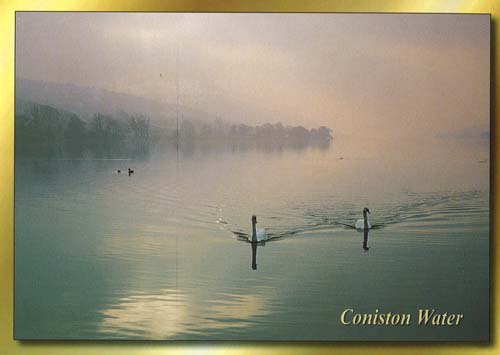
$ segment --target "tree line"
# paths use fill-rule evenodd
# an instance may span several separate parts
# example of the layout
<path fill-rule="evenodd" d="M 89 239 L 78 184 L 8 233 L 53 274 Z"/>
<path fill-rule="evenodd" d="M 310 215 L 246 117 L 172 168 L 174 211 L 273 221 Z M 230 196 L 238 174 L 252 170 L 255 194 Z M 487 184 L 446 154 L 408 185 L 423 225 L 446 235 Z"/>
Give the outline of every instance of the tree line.
<path fill-rule="evenodd" d="M 328 142 L 332 139 L 331 130 L 330 128 L 323 126 L 309 130 L 301 126 L 285 126 L 281 123 L 272 124 L 266 123 L 262 125 L 252 126 L 244 124 L 229 124 L 217 119 L 214 123 L 200 123 L 197 128 L 191 121 L 183 121 L 181 125 L 181 131 L 183 135 L 202 138 L 220 138 L 228 140 L 246 140 L 250 139 L 276 141 L 299 141 L 306 142 L 311 141 L 324 142 Z"/>
<path fill-rule="evenodd" d="M 89 120 L 83 120 L 74 113 L 59 110 L 48 105 L 36 104 L 30 104 L 20 114 L 16 112 L 15 123 L 15 148 L 17 153 L 38 153 L 42 154 L 75 153 L 81 153 L 85 150 L 92 152 L 125 152 L 131 149 L 146 149 L 150 142 L 150 126 L 149 119 L 142 117 L 130 116 L 125 119 L 117 119 L 111 116 L 98 113 Z"/>
<path fill-rule="evenodd" d="M 123 115 L 117 118 L 112 116 L 99 113 L 88 119 L 83 119 L 73 113 L 57 109 L 51 106 L 33 103 L 24 106 L 22 110 L 16 110 L 15 125 L 15 145 L 16 153 L 34 154 L 34 153 L 50 155 L 57 154 L 80 156 L 88 151 L 94 155 L 105 154 L 146 154 L 152 145 L 159 142 L 165 143 L 194 142 L 208 141 L 215 142 L 242 142 L 257 141 L 300 144 L 328 144 L 332 138 L 330 129 L 324 126 L 308 130 L 301 126 L 285 126 L 281 123 L 252 126 L 244 124 L 231 124 L 218 119 L 210 123 L 182 118 L 178 121 L 170 119 L 165 127 L 161 128 L 152 126 L 148 117 Z"/>

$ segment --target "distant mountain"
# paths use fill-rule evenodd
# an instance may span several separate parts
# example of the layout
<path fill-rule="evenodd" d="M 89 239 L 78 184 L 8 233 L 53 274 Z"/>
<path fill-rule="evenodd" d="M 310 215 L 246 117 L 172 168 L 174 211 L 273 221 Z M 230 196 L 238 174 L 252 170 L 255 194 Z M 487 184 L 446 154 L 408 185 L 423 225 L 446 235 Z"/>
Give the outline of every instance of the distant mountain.
<path fill-rule="evenodd" d="M 441 132 L 437 134 L 437 138 L 447 139 L 451 139 L 465 141 L 470 141 L 481 142 L 489 144 L 490 138 L 490 132 L 489 127 L 476 125 L 474 126 L 470 126 L 459 130 L 448 132 Z"/>
<path fill-rule="evenodd" d="M 160 102 L 127 94 L 91 87 L 87 87 L 68 84 L 62 84 L 31 80 L 17 77 L 16 82 L 16 107 L 21 108 L 24 102 L 33 102 L 52 106 L 66 111 L 73 112 L 87 120 L 97 113 L 112 115 L 118 118 L 134 115 L 143 115 L 148 117 L 155 126 L 162 127 L 167 127 L 175 121 L 177 107 L 173 104 Z M 214 121 L 215 117 L 203 112 L 180 105 L 179 109 L 183 118 L 195 121 Z"/>

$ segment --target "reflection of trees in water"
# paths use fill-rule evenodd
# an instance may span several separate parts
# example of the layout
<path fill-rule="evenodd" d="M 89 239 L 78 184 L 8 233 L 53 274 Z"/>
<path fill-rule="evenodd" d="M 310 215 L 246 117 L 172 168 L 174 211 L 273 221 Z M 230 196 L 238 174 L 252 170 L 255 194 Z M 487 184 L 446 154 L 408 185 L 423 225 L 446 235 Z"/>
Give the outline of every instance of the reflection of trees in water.
<path fill-rule="evenodd" d="M 75 114 L 59 110 L 47 105 L 31 104 L 20 114 L 16 115 L 15 122 L 15 145 L 16 155 L 25 156 L 80 159 L 87 158 L 135 157 L 140 158 L 148 157 L 151 145 L 149 120 L 143 117 L 129 117 L 125 120 L 119 120 L 108 115 L 97 114 L 89 121 L 82 120 Z"/>
<path fill-rule="evenodd" d="M 219 120 L 209 123 L 203 123 L 186 119 L 182 121 L 178 132 L 173 129 L 152 127 L 148 118 L 136 116 L 125 116 L 117 118 L 108 115 L 96 114 L 89 120 L 83 120 L 76 115 L 47 105 L 29 104 L 15 116 L 15 127 L 16 155 L 25 156 L 80 159 L 85 158 L 128 158 L 147 159 L 154 145 L 162 150 L 169 150 L 173 148 L 180 151 L 184 156 L 190 156 L 198 152 L 230 151 L 241 152 L 252 150 L 267 152 L 280 152 L 286 150 L 302 151 L 308 148 L 328 149 L 332 138 L 330 128 L 324 127 L 309 130 L 301 126 L 285 126 L 280 123 L 255 126 L 227 124 Z"/>
<path fill-rule="evenodd" d="M 304 151 L 308 149 L 313 149 L 326 150 L 330 147 L 331 141 L 321 143 L 311 142 L 275 141 L 257 141 L 253 140 L 233 141 L 206 141 L 193 139 L 180 141 L 178 145 L 170 142 L 164 142 L 158 146 L 158 150 L 165 152 L 179 150 L 180 155 L 185 158 L 197 155 L 209 155 L 228 152 L 236 154 L 253 151 L 257 151 L 267 153 L 281 153 L 287 151 Z"/>
<path fill-rule="evenodd" d="M 150 144 L 133 144 L 125 142 L 123 144 L 119 143 L 112 144 L 105 142 L 97 142 L 92 145 L 87 145 L 80 142 L 64 142 L 60 147 L 54 146 L 44 147 L 40 148 L 35 145 L 20 148 L 21 144 L 16 144 L 16 156 L 20 157 L 37 158 L 66 159 L 96 159 L 131 158 L 142 160 L 149 159 L 151 152 L 151 148 Z"/>

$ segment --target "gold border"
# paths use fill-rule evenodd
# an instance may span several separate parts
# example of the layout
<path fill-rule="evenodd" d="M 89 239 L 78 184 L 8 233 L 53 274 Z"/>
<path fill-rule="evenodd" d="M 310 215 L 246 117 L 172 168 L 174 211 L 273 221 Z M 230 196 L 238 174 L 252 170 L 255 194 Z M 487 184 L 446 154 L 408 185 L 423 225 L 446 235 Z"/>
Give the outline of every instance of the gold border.
<path fill-rule="evenodd" d="M 109 0 L 105 2 L 97 0 L 47 0 L 43 1 L 29 0 L 0 0 L 0 223 L 0 354 L 109 354 L 122 353 L 157 354 L 203 353 L 226 354 L 266 354 L 270 352 L 278 354 L 328 354 L 334 352 L 340 354 L 444 354 L 500 354 L 499 341 L 500 327 L 496 326 L 500 315 L 499 299 L 494 296 L 498 294 L 500 284 L 495 279 L 496 259 L 500 245 L 495 233 L 499 218 L 492 212 L 492 231 L 491 252 L 492 266 L 491 275 L 492 283 L 491 344 L 449 343 L 445 344 L 387 343 L 213 343 L 145 342 L 22 342 L 13 340 L 13 194 L 14 86 L 14 27 L 15 11 L 27 10 L 42 11 L 181 11 L 204 12 L 420 12 L 443 13 L 490 13 L 492 17 L 492 99 L 492 169 L 498 164 L 497 147 L 493 139 L 497 136 L 496 113 L 495 109 L 500 93 L 498 89 L 498 39 L 495 22 L 500 15 L 500 1 L 490 0 L 338 0 L 307 2 L 300 0 L 237 0 L 221 1 L 177 0 L 166 1 L 156 0 Z M 492 176 L 492 203 L 498 201 L 497 185 L 498 174 Z"/>

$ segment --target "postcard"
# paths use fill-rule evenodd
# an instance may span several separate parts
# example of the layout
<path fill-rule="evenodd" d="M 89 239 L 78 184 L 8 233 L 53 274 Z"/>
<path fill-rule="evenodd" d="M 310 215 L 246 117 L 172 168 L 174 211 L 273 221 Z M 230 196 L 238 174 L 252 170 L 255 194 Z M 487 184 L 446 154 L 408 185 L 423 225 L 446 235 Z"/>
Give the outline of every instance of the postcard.
<path fill-rule="evenodd" d="M 15 67 L 15 255 L 14 338 L 20 340 L 96 340 L 361 341 L 490 341 L 490 16 L 486 14 L 212 13 L 16 12 Z"/>

